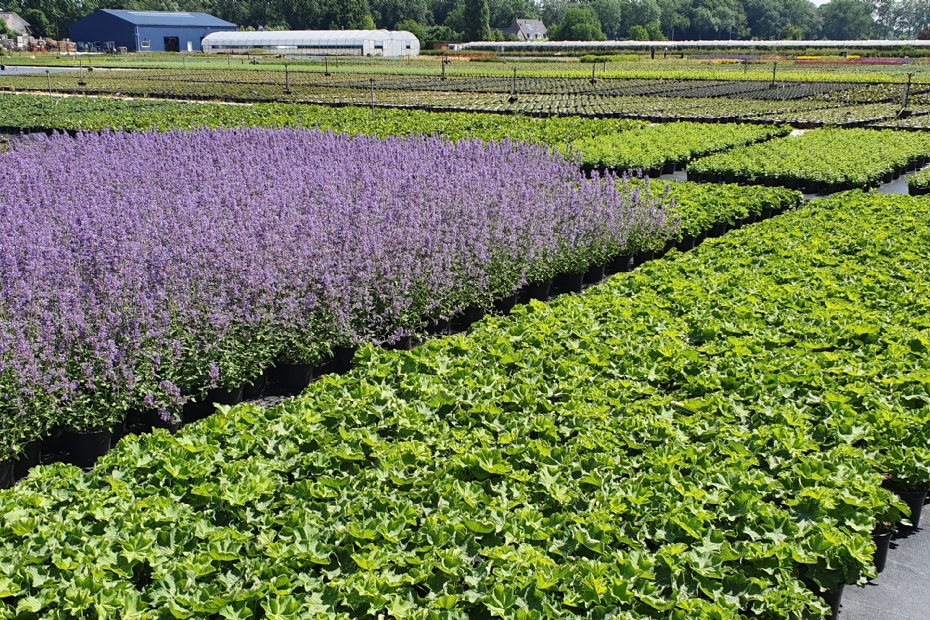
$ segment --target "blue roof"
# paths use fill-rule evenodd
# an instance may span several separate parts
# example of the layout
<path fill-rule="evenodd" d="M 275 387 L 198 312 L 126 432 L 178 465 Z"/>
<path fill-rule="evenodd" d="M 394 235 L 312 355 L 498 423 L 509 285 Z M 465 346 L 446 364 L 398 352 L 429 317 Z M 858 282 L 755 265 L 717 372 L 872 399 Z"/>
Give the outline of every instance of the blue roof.
<path fill-rule="evenodd" d="M 138 26 L 178 26 L 201 27 L 236 27 L 236 25 L 205 13 L 193 12 L 169 12 L 147 11 L 117 10 L 103 9 L 99 12 L 106 13 Z"/>

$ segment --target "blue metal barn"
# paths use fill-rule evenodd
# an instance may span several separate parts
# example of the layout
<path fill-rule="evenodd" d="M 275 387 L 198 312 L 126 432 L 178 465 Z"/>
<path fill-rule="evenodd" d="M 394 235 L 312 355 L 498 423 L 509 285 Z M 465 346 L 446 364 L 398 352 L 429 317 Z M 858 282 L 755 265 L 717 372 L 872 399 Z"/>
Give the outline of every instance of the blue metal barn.
<path fill-rule="evenodd" d="M 111 41 L 118 47 L 125 47 L 132 52 L 159 51 L 201 51 L 201 40 L 209 33 L 223 31 L 236 31 L 236 25 L 204 13 L 188 12 L 162 12 L 101 9 L 73 23 L 69 29 L 70 39 L 75 42 L 89 44 L 98 49 Z"/>

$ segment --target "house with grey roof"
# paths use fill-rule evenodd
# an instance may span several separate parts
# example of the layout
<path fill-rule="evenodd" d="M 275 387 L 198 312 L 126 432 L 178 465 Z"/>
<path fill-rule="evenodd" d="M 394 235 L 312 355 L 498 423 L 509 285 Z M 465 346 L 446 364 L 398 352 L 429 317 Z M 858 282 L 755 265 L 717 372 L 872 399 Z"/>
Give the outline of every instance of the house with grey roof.
<path fill-rule="evenodd" d="M 514 23 L 511 27 L 500 30 L 506 36 L 511 35 L 515 35 L 519 41 L 538 41 L 547 39 L 547 29 L 541 20 L 525 19 L 515 19 Z"/>
<path fill-rule="evenodd" d="M 12 12 L 0 12 L 0 20 L 6 23 L 7 27 L 18 35 L 25 36 L 32 35 L 31 25 L 25 20 L 17 14 Z"/>

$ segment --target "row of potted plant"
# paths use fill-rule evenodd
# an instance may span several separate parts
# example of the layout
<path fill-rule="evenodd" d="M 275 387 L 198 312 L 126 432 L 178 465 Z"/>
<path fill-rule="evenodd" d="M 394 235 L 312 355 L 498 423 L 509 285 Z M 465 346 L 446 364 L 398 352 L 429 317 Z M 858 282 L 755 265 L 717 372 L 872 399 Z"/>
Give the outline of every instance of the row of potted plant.
<path fill-rule="evenodd" d="M 365 342 L 394 343 L 468 307 L 489 308 L 528 282 L 545 281 L 562 272 L 582 272 L 617 255 L 661 246 L 678 221 L 667 217 L 668 199 L 643 195 L 610 177 L 586 178 L 574 163 L 543 147 L 508 142 L 450 141 L 435 137 L 377 139 L 292 130 L 238 130 L 39 137 L 15 144 L 0 157 L 1 262 L 8 277 L 0 283 L 0 388 L 7 395 L 0 404 L 0 461 L 14 457 L 23 445 L 61 424 L 76 432 L 104 431 L 121 422 L 129 410 L 159 410 L 173 418 L 189 400 L 215 389 L 236 390 L 276 363 L 317 364 L 338 347 L 353 347 Z"/>
<path fill-rule="evenodd" d="M 831 613 L 823 597 L 876 576 L 872 530 L 902 509 L 887 484 L 928 484 L 927 409 L 921 387 L 924 305 L 915 293 L 930 281 L 930 271 L 912 243 L 922 233 L 926 201 L 851 193 L 835 200 L 819 201 L 692 253 L 674 253 L 584 294 L 518 308 L 510 317 L 489 317 L 464 337 L 437 339 L 412 351 L 388 352 L 366 344 L 357 351 L 354 371 L 316 381 L 302 397 L 270 409 L 239 405 L 174 434 L 160 432 L 123 442 L 88 475 L 67 467 L 40 468 L 13 491 L 0 492 L 0 564 L 6 567 L 0 613 L 14 616 L 24 600 L 35 615 L 85 614 L 102 607 L 193 618 L 219 612 L 240 617 L 300 615 L 302 609 L 346 620 L 383 614 L 488 616 L 518 609 L 529 618 L 690 615 L 813 618 Z M 919 466 L 907 470 L 893 448 Z"/>
<path fill-rule="evenodd" d="M 739 182 L 786 186 L 812 193 L 828 193 L 856 188 L 865 189 L 889 182 L 903 174 L 920 168 L 930 162 L 930 137 L 918 133 L 886 130 L 846 129 L 819 129 L 806 132 L 802 135 L 783 138 L 760 144 L 734 149 L 728 152 L 709 156 L 693 162 L 688 166 L 689 180 L 708 182 Z"/>

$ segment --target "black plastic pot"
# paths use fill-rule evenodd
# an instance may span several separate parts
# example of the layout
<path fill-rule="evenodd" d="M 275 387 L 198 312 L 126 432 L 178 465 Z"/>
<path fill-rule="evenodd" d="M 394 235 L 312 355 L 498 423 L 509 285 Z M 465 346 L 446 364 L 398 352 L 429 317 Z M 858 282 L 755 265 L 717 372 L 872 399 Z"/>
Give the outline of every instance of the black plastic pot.
<path fill-rule="evenodd" d="M 527 286 L 527 288 L 529 299 L 533 299 L 544 302 L 547 301 L 550 295 L 552 286 L 552 280 L 540 283 L 532 283 Z"/>
<path fill-rule="evenodd" d="M 909 520 L 913 524 L 910 526 L 900 526 L 899 532 L 906 534 L 915 531 L 919 526 L 923 506 L 927 497 L 928 492 L 926 489 L 922 491 L 905 492 L 895 491 L 906 505 L 907 504 L 910 510 Z"/>
<path fill-rule="evenodd" d="M 655 251 L 645 251 L 639 253 L 634 256 L 634 266 L 637 267 L 649 261 L 654 260 L 655 256 Z"/>
<path fill-rule="evenodd" d="M 244 400 L 251 400 L 261 398 L 265 390 L 268 383 L 268 375 L 267 371 L 263 371 L 259 376 L 243 387 L 243 392 L 242 396 Z"/>
<path fill-rule="evenodd" d="M 873 562 L 876 567 L 877 572 L 880 573 L 885 569 L 892 534 L 891 529 L 883 533 L 872 533 L 872 539 L 876 547 L 873 557 Z"/>
<path fill-rule="evenodd" d="M 621 255 L 614 258 L 608 266 L 606 270 L 610 273 L 622 273 L 631 271 L 634 267 L 633 260 L 633 256 L 629 255 Z"/>
<path fill-rule="evenodd" d="M 148 410 L 143 412 L 140 418 L 144 425 L 152 429 L 166 429 L 172 434 L 176 433 L 182 425 L 180 421 L 173 420 L 168 421 L 163 418 L 157 410 Z"/>
<path fill-rule="evenodd" d="M 0 489 L 7 489 L 12 488 L 16 478 L 14 476 L 14 461 L 12 459 L 8 460 L 0 461 Z"/>
<path fill-rule="evenodd" d="M 207 393 L 206 402 L 210 406 L 212 414 L 214 404 L 234 406 L 242 402 L 244 388 L 241 386 L 235 389 L 219 388 L 211 390 Z"/>
<path fill-rule="evenodd" d="M 60 455 L 66 448 L 63 444 L 64 429 L 59 426 L 55 426 L 50 430 L 48 435 L 42 439 L 41 454 L 49 456 L 53 456 Z"/>
<path fill-rule="evenodd" d="M 297 394 L 304 390 L 312 381 L 314 373 L 314 365 L 306 363 L 283 363 L 278 365 L 279 369 L 279 389 L 285 393 L 292 394 Z"/>
<path fill-rule="evenodd" d="M 603 264 L 591 267 L 584 275 L 584 282 L 594 284 L 602 281 L 605 275 L 606 265 Z"/>
<path fill-rule="evenodd" d="M 479 306 L 471 305 L 464 309 L 459 318 L 459 322 L 461 329 L 465 330 L 482 319 L 487 312 Z"/>
<path fill-rule="evenodd" d="M 189 424 L 205 418 L 211 414 L 213 410 L 212 404 L 206 401 L 195 398 L 186 402 L 182 408 L 181 416 L 184 423 Z"/>
<path fill-rule="evenodd" d="M 518 298 L 518 294 L 514 293 L 502 299 L 495 301 L 494 307 L 497 312 L 504 315 L 509 315 L 517 303 Z"/>
<path fill-rule="evenodd" d="M 18 459 L 14 461 L 14 479 L 18 480 L 28 475 L 30 469 L 40 464 L 41 458 L 41 450 L 42 442 L 39 440 L 33 440 L 26 443 L 23 448 L 23 452 Z"/>
<path fill-rule="evenodd" d="M 715 238 L 720 237 L 724 235 L 727 229 L 727 222 L 716 222 L 708 232 L 708 238 Z"/>
<path fill-rule="evenodd" d="M 76 432 L 70 431 L 66 433 L 65 440 L 69 446 L 69 462 L 77 467 L 86 468 L 92 467 L 97 460 L 109 451 L 111 444 L 112 434 L 110 430 L 90 432 Z"/>
<path fill-rule="evenodd" d="M 883 175 L 882 179 L 882 183 L 885 184 L 890 183 L 894 178 L 894 173 L 892 172 L 888 172 Z"/>
<path fill-rule="evenodd" d="M 345 374 L 351 370 L 352 364 L 352 360 L 357 350 L 358 346 L 349 347 L 339 346 L 334 348 L 333 353 L 333 359 L 331 365 L 332 372 L 336 374 Z"/>
<path fill-rule="evenodd" d="M 413 341 L 411 336 L 408 335 L 401 338 L 393 343 L 386 343 L 382 346 L 387 350 L 401 350 L 408 351 L 413 348 Z"/>
<path fill-rule="evenodd" d="M 435 319 L 428 324 L 426 328 L 427 333 L 433 335 L 445 335 L 449 333 L 450 329 L 450 321 L 447 319 Z"/>
<path fill-rule="evenodd" d="M 669 162 L 663 165 L 662 174 L 672 174 L 676 171 L 675 170 L 676 167 L 674 162 Z"/>
<path fill-rule="evenodd" d="M 695 238 L 692 236 L 684 236 L 681 240 L 677 242 L 675 247 L 678 251 L 683 252 L 689 251 L 693 249 L 695 245 Z"/>
<path fill-rule="evenodd" d="M 837 590 L 829 592 L 823 591 L 814 584 L 809 584 L 810 589 L 826 603 L 831 609 L 831 613 L 826 616 L 824 620 L 835 620 L 839 617 L 841 601 L 845 585 L 844 583 L 841 583 Z"/>
<path fill-rule="evenodd" d="M 773 210 L 771 207 L 767 207 L 762 210 L 760 215 L 759 218 L 763 220 L 771 218 L 773 215 Z"/>
<path fill-rule="evenodd" d="M 557 276 L 555 283 L 556 288 L 558 289 L 559 293 L 581 293 L 585 273 L 562 273 Z"/>

